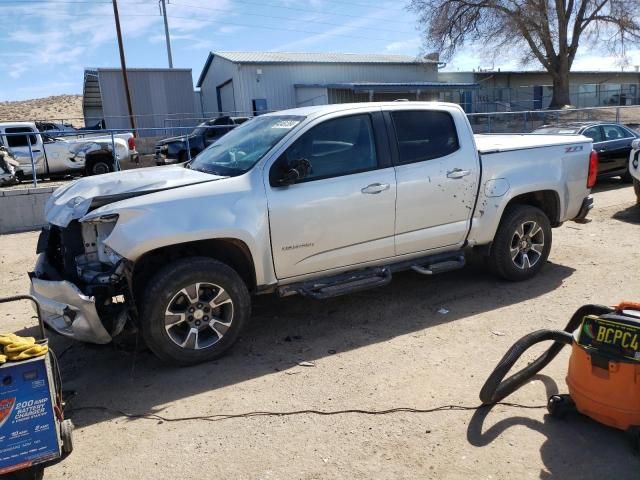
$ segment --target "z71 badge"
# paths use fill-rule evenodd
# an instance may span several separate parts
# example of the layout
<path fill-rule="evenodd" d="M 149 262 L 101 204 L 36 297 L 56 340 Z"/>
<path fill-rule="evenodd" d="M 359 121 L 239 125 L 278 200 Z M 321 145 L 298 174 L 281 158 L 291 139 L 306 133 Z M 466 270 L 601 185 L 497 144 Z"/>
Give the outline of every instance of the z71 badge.
<path fill-rule="evenodd" d="M 583 146 L 581 145 L 579 146 L 575 146 L 565 147 L 565 153 L 572 153 L 576 152 L 583 151 Z"/>

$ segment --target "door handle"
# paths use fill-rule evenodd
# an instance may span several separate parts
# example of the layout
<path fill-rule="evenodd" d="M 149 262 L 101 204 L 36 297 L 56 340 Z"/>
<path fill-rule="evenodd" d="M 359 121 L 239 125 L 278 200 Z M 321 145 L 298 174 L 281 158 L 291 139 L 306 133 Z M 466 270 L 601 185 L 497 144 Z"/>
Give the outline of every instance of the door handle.
<path fill-rule="evenodd" d="M 390 184 L 373 183 L 361 189 L 362 194 L 378 194 L 390 188 Z"/>
<path fill-rule="evenodd" d="M 455 168 L 452 170 L 447 172 L 447 178 L 455 179 L 459 179 L 471 174 L 471 170 L 464 170 L 459 168 Z"/>

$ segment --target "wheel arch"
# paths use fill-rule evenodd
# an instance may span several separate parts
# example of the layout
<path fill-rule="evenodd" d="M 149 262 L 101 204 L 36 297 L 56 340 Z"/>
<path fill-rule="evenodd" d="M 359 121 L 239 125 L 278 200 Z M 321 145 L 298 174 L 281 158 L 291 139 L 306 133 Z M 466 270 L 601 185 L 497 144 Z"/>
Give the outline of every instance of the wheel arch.
<path fill-rule="evenodd" d="M 557 191 L 552 189 L 541 189 L 539 190 L 517 193 L 501 204 L 495 204 L 495 210 L 488 215 L 481 215 L 480 218 L 474 218 L 474 223 L 472 223 L 472 233 L 475 224 L 477 227 L 476 235 L 479 235 L 479 242 L 477 236 L 474 242 L 476 250 L 483 254 L 487 255 L 490 253 L 493 241 L 505 214 L 509 207 L 515 205 L 529 205 L 540 209 L 548 218 L 552 227 L 559 227 L 562 223 L 560 220 L 562 212 L 562 207 L 560 197 Z M 486 199 L 483 201 L 485 205 L 492 203 Z M 490 211 L 493 209 L 485 207 L 479 208 Z"/>
<path fill-rule="evenodd" d="M 517 204 L 528 205 L 536 207 L 543 211 L 548 218 L 553 228 L 561 225 L 560 218 L 561 209 L 560 202 L 560 198 L 557 192 L 553 190 L 538 190 L 540 191 L 529 192 L 517 195 L 509 200 L 502 212 L 500 220 L 509 206 Z"/>
<path fill-rule="evenodd" d="M 87 154 L 85 161 L 85 172 L 87 175 L 91 175 L 92 167 L 99 161 L 104 161 L 110 164 L 112 171 L 114 167 L 114 160 L 111 152 L 104 150 L 100 150 Z"/>
<path fill-rule="evenodd" d="M 255 290 L 257 282 L 254 261 L 250 249 L 243 241 L 232 238 L 218 238 L 214 239 L 199 240 L 165 246 L 147 252 L 134 262 L 132 274 L 133 292 L 136 298 L 141 298 L 141 292 L 148 281 L 158 269 L 167 264 L 179 259 L 197 256 L 209 257 L 226 264 L 237 272 L 245 283 L 249 291 Z"/>

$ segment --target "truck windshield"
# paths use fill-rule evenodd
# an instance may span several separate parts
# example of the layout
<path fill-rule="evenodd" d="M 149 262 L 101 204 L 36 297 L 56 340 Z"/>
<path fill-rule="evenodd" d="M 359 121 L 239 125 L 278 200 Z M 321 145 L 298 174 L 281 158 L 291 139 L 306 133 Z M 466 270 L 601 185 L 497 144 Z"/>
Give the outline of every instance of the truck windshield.
<path fill-rule="evenodd" d="M 269 115 L 257 117 L 238 126 L 222 137 L 216 142 L 204 150 L 193 160 L 188 164 L 188 168 L 218 175 L 227 176 L 241 175 L 250 169 L 278 142 L 305 118 L 301 116 L 284 115 L 273 116 Z"/>

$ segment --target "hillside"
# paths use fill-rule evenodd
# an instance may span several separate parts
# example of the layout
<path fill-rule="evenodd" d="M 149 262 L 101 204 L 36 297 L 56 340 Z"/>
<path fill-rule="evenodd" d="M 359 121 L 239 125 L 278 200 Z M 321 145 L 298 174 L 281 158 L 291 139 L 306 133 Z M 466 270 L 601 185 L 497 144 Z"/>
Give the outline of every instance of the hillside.
<path fill-rule="evenodd" d="M 82 111 L 82 95 L 60 95 L 42 98 L 19 101 L 10 101 L 0 102 L 0 121 L 43 120 L 49 120 L 62 121 L 70 123 L 77 127 L 84 126 Z"/>

